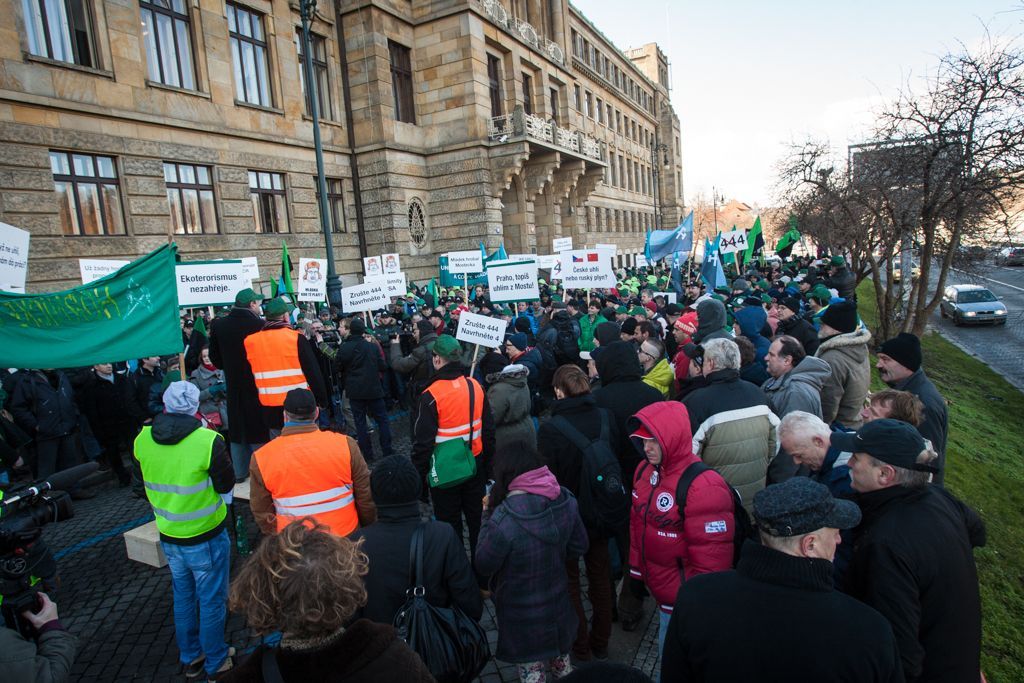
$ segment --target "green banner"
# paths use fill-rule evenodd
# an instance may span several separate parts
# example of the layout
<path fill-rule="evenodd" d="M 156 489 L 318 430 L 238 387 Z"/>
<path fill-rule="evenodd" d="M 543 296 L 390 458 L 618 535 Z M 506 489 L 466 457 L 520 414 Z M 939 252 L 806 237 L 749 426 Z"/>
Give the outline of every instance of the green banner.
<path fill-rule="evenodd" d="M 0 367 L 39 369 L 75 367 L 148 356 L 179 353 L 182 349 L 175 275 L 175 245 L 166 245 L 94 282 L 65 291 L 42 294 L 19 294 L 0 292 Z"/>
<path fill-rule="evenodd" d="M 461 288 L 464 282 L 464 276 L 460 274 L 451 274 L 448 269 L 448 258 L 446 254 L 438 257 L 440 279 L 440 286 L 446 288 L 456 287 Z M 487 278 L 486 273 L 471 273 L 467 275 L 469 288 L 478 285 L 487 285 Z"/>

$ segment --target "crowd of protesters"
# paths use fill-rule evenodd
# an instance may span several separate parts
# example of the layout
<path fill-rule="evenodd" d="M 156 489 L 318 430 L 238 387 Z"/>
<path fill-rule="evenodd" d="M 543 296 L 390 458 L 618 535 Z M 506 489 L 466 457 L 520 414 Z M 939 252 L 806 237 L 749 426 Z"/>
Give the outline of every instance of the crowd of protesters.
<path fill-rule="evenodd" d="M 724 286 L 708 287 L 695 270 L 627 269 L 614 289 L 569 291 L 541 280 L 538 302 L 492 303 L 485 288 L 416 288 L 374 314 L 344 315 L 332 308 L 304 312 L 284 296 L 265 301 L 251 289 L 240 293 L 231 309 L 184 321 L 182 358 L 146 358 L 73 370 L 13 370 L 3 378 L 3 473 L 43 477 L 90 457 L 151 502 L 173 578 L 177 643 L 186 678 L 235 681 L 433 681 L 431 662 L 414 653 L 391 628 L 410 590 L 410 543 L 422 537 L 422 587 L 429 602 L 479 621 L 486 600 L 493 602 L 498 628 L 495 658 L 515 664 L 521 681 L 640 675 L 605 664 L 616 630 L 634 631 L 657 613 L 662 680 L 980 681 L 980 598 L 972 550 L 986 541 L 980 517 L 945 489 L 947 404 L 925 374 L 920 341 L 911 334 L 876 341 L 858 316 L 853 275 L 841 256 L 751 264 Z M 230 555 L 226 494 L 246 479 L 262 540 L 229 587 Z M 456 340 L 460 315 L 470 312 L 502 319 L 508 332 L 499 348 L 477 350 Z M 229 604 L 259 633 L 284 636 L 243 659 L 224 640 L 223 626 Z M 390 420 L 397 410 L 409 412 L 408 452 L 395 450 Z M 871 350 L 887 390 L 870 394 Z M 443 471 L 453 456 L 467 460 L 459 476 Z M 39 631 L 60 630 L 55 610 Z M 584 609 L 582 571 L 591 612 Z"/>

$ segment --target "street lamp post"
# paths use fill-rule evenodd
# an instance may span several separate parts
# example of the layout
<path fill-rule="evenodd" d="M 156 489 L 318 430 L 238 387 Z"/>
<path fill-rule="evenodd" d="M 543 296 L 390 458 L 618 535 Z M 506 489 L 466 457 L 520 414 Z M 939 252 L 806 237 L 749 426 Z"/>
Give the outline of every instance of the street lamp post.
<path fill-rule="evenodd" d="M 303 67 L 312 123 L 317 174 L 320 220 L 325 241 L 327 265 L 327 295 L 329 304 L 337 306 L 341 306 L 341 284 L 335 266 L 331 220 L 329 210 L 322 144 L 321 138 L 318 87 L 313 71 L 312 54 L 312 44 L 310 32 L 310 22 L 316 11 L 316 0 L 301 0 L 300 9 L 303 49 Z"/>
<path fill-rule="evenodd" d="M 655 229 L 663 229 L 660 213 L 661 213 L 659 188 L 660 188 L 659 178 L 660 174 L 658 160 L 658 153 L 661 152 L 664 159 L 664 165 L 668 165 L 668 160 L 667 155 L 668 147 L 666 144 L 657 142 L 656 136 L 652 142 L 651 149 L 652 170 L 653 178 L 653 190 L 652 194 L 654 210 L 655 225 Z"/>

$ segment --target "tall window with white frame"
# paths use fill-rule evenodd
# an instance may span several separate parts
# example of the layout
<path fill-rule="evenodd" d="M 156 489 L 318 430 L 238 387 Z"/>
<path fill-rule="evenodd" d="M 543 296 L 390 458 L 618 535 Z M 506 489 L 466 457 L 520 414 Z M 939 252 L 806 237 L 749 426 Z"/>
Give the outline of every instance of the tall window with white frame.
<path fill-rule="evenodd" d="M 89 67 L 98 67 L 92 16 L 92 5 L 90 0 L 22 0 L 29 51 L 32 55 L 63 62 Z"/>
<path fill-rule="evenodd" d="M 500 59 L 496 56 L 488 54 L 487 59 L 488 90 L 489 94 L 491 114 L 492 117 L 500 117 L 503 113 L 501 83 L 501 66 Z"/>
<path fill-rule="evenodd" d="M 395 120 L 402 122 L 416 124 L 414 104 L 413 77 L 411 63 L 411 49 L 405 46 L 390 40 L 388 42 L 395 114 Z"/>
<path fill-rule="evenodd" d="M 121 235 L 126 233 L 119 193 L 119 185 L 115 159 L 109 156 L 50 150 L 49 154 L 55 189 L 58 196 L 63 234 L 68 236 Z"/>
<path fill-rule="evenodd" d="M 266 107 L 273 106 L 269 72 L 268 49 L 264 29 L 262 15 L 243 6 L 227 3 L 226 5 L 235 84 L 236 101 Z"/>
<path fill-rule="evenodd" d="M 173 234 L 214 234 L 218 232 L 211 168 L 207 166 L 165 161 L 163 165 L 170 215 L 171 226 Z"/>
<path fill-rule="evenodd" d="M 140 0 L 139 5 L 147 58 L 147 73 L 149 81 L 190 90 L 196 90 L 196 84 L 191 41 L 189 8 L 185 0 Z"/>
<path fill-rule="evenodd" d="M 333 233 L 343 233 L 347 232 L 345 213 L 345 199 L 343 187 L 343 180 L 340 178 L 326 178 L 327 190 L 327 199 L 329 215 L 331 227 Z M 319 207 L 319 189 L 316 190 L 317 196 Z M 316 185 L 316 178 L 314 175 L 314 185 Z"/>
<path fill-rule="evenodd" d="M 256 233 L 286 233 L 290 232 L 287 209 L 286 194 L 283 175 L 279 173 L 258 171 L 249 171 L 249 184 L 256 229 Z"/>
<path fill-rule="evenodd" d="M 318 110 L 320 118 L 328 120 L 333 120 L 333 111 L 330 93 L 329 74 L 326 41 L 324 37 L 311 32 L 310 37 L 312 46 L 311 57 L 313 75 L 316 86 Z M 296 33 L 296 45 L 299 62 L 300 83 L 303 91 L 305 112 L 308 116 L 312 116 L 310 93 L 305 82 L 305 71 L 302 32 L 300 28 Z"/>

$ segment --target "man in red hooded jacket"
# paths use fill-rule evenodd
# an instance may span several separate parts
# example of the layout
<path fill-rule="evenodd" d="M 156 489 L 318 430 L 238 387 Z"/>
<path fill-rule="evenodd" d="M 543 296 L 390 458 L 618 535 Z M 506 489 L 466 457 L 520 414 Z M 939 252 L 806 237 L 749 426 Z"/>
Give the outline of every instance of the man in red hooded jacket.
<path fill-rule="evenodd" d="M 678 481 L 685 471 L 700 460 L 692 451 L 692 437 L 687 409 L 680 403 L 672 401 L 654 403 L 640 410 L 631 420 L 633 444 L 644 452 L 645 458 L 637 467 L 633 479 L 630 539 L 630 572 L 633 577 L 643 580 L 660 607 L 659 652 L 663 645 L 666 631 L 678 591 L 683 581 L 698 574 L 722 571 L 731 568 L 734 548 L 734 504 L 731 490 L 721 475 L 710 468 L 694 478 L 686 495 L 685 510 L 680 510 L 676 502 Z"/>

